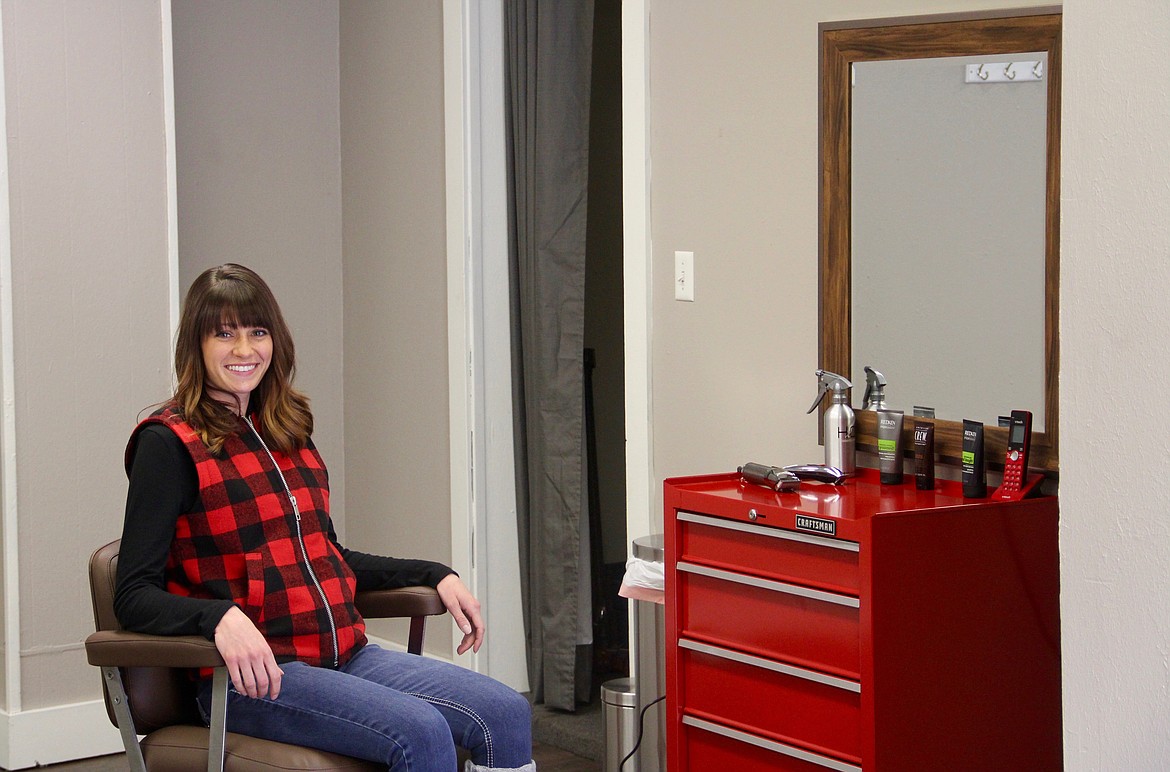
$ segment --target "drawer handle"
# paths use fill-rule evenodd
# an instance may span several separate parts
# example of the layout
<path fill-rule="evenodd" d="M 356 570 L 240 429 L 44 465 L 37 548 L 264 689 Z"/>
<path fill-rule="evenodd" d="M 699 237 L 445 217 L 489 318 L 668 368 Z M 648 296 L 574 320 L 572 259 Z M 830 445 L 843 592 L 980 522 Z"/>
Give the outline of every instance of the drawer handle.
<path fill-rule="evenodd" d="M 714 527 L 810 544 L 850 552 L 859 552 L 859 544 L 851 541 L 832 539 L 787 530 L 775 527 L 768 527 L 680 511 L 676 516 L 676 520 Z M 754 509 L 749 511 L 748 517 L 754 521 L 760 516 L 752 517 Z"/>
<path fill-rule="evenodd" d="M 720 658 L 818 683 L 843 690 L 860 694 L 861 686 L 859 682 L 840 678 L 731 650 L 687 639 L 681 639 L 677 642 L 679 647 Z"/>
<path fill-rule="evenodd" d="M 691 716 L 685 715 L 682 719 L 682 723 L 696 728 L 780 754 L 788 756 L 839 772 L 861 772 L 861 767 L 807 751 L 745 732 Z"/>
<path fill-rule="evenodd" d="M 676 567 L 681 571 L 736 583 L 807 598 L 853 608 L 860 608 L 860 603 L 858 598 L 760 578 L 680 561 Z"/>

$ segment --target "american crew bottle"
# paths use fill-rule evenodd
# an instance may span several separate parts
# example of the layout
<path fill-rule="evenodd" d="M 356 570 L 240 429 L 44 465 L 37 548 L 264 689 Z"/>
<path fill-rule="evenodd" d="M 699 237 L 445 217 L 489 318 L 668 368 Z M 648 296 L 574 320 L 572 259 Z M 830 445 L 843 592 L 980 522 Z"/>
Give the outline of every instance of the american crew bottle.
<path fill-rule="evenodd" d="M 934 423 L 916 422 L 914 428 L 915 481 L 917 490 L 933 490 L 935 486 L 934 441 Z"/>

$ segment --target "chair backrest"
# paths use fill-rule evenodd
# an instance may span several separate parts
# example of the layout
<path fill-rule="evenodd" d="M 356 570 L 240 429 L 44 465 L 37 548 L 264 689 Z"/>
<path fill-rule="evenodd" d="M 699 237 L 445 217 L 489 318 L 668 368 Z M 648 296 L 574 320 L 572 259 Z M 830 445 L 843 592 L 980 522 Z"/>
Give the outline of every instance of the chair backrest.
<path fill-rule="evenodd" d="M 195 682 L 189 670 L 177 668 L 147 667 L 122 668 L 122 679 L 137 734 L 147 734 L 163 727 L 178 724 L 203 725 L 195 703 Z M 116 540 L 94 551 L 89 562 L 91 593 L 96 630 L 122 630 L 114 611 L 114 596 L 117 579 L 117 568 L 120 540 Z M 103 679 L 103 689 L 108 713 L 112 723 L 117 724 Z"/>

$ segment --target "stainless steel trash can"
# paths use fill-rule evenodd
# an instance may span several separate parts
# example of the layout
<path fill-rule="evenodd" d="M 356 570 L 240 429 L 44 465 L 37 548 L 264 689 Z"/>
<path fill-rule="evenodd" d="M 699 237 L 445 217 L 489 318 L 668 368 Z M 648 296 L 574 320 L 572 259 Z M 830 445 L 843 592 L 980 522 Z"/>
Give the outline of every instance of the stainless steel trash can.
<path fill-rule="evenodd" d="M 645 708 L 645 717 L 641 721 L 642 740 L 636 756 L 640 772 L 665 772 L 666 766 L 665 702 L 659 702 L 646 709 L 654 701 L 665 694 L 665 605 L 637 599 L 633 603 L 632 620 L 634 631 L 631 655 L 634 666 L 634 687 L 639 718 Z M 635 558 L 660 564 L 664 562 L 664 534 L 654 534 L 633 540 L 632 553 Z"/>
<path fill-rule="evenodd" d="M 632 751 L 637 740 L 637 708 L 631 678 L 620 678 L 605 682 L 601 687 L 601 695 L 603 707 L 605 754 L 603 772 L 618 772 L 622 761 Z M 636 758 L 630 758 L 621 772 L 634 772 L 638 770 Z"/>

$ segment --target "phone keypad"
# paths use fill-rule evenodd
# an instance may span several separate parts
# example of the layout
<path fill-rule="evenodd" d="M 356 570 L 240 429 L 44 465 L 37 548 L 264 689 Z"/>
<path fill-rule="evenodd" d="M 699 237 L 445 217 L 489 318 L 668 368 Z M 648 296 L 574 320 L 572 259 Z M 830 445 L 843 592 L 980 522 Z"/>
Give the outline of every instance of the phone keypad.
<path fill-rule="evenodd" d="M 1002 489 L 1007 490 L 1016 491 L 1020 490 L 1023 482 L 1023 471 L 1022 466 L 1019 462 L 1021 453 L 1017 450 L 1011 450 L 1007 455 L 1007 463 L 1004 470 Z"/>

